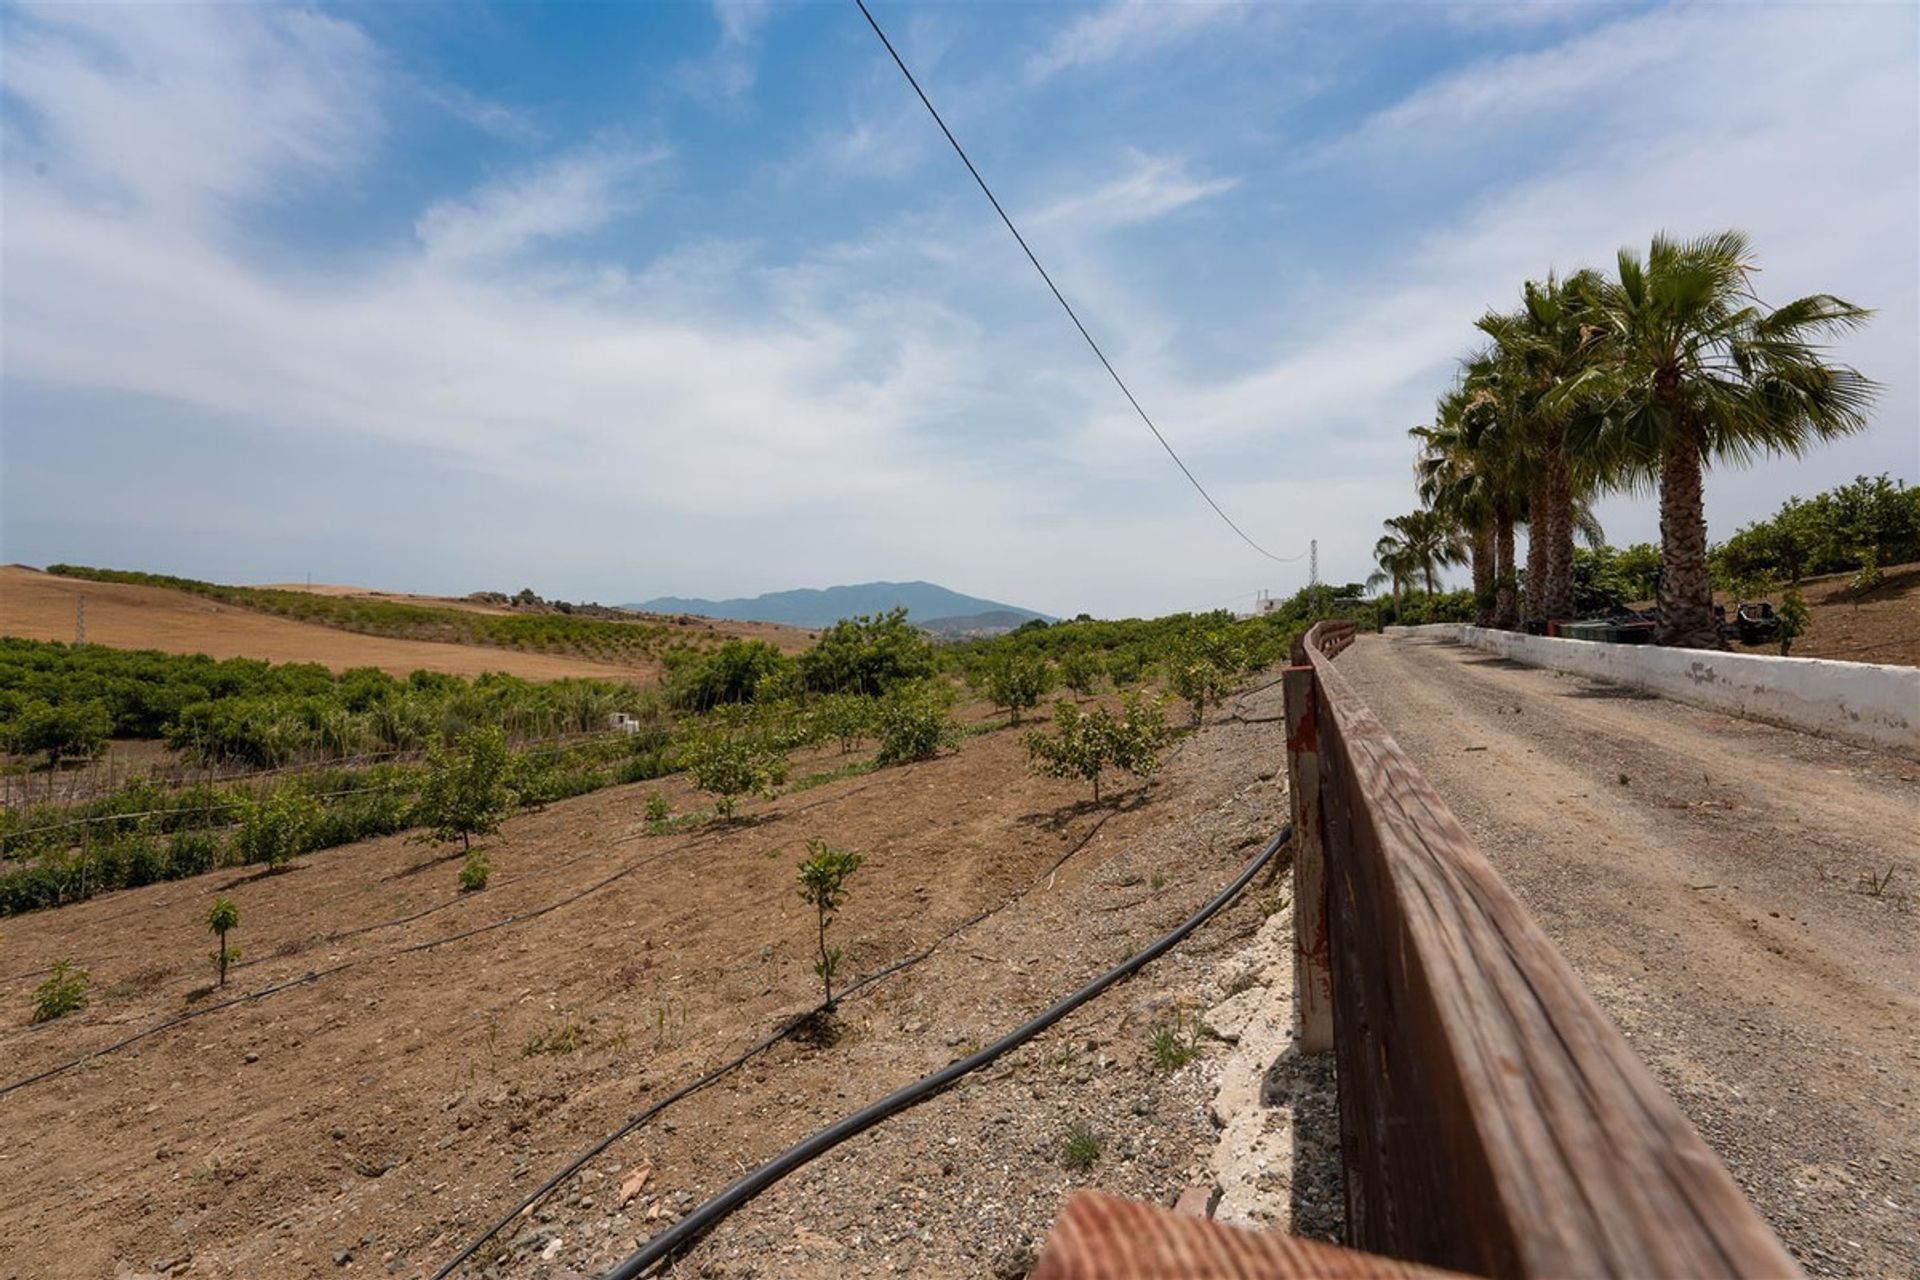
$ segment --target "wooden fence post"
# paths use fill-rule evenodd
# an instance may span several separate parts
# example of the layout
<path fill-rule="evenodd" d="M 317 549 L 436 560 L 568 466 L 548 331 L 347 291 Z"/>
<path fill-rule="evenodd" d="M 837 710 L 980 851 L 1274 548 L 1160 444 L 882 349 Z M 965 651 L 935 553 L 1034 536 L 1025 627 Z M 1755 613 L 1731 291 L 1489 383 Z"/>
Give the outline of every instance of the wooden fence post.
<path fill-rule="evenodd" d="M 1333 1048 L 1333 1002 L 1318 732 L 1319 700 L 1313 667 L 1295 664 L 1282 673 L 1292 833 L 1295 948 L 1295 1030 L 1302 1053 L 1325 1053 Z"/>

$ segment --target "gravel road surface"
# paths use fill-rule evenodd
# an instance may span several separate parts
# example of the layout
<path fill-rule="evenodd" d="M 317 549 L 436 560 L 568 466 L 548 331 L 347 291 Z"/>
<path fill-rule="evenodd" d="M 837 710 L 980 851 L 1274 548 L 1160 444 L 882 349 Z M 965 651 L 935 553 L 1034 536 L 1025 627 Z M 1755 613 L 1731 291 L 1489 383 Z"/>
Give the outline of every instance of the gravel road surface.
<path fill-rule="evenodd" d="M 1338 662 L 1363 698 L 1425 773 L 1811 1275 L 1920 1276 L 1920 812 L 1920 764 L 1525 666 L 1451 644 L 1364 636 Z"/>

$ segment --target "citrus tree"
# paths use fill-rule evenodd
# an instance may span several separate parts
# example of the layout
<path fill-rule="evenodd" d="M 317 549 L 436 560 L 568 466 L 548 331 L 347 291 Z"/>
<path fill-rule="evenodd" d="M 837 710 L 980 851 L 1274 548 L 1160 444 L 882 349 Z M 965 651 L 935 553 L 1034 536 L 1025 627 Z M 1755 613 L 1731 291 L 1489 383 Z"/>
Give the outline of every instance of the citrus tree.
<path fill-rule="evenodd" d="M 827 931 L 847 896 L 846 882 L 864 861 L 858 853 L 833 848 L 823 840 L 808 839 L 807 846 L 809 857 L 800 864 L 798 871 L 800 897 L 816 910 L 818 960 L 813 969 L 823 982 L 825 1007 L 829 1012 L 834 1008 L 833 981 L 842 957 L 841 949 L 827 946 Z"/>
<path fill-rule="evenodd" d="M 230 963 L 239 956 L 238 948 L 230 948 L 227 939 L 228 932 L 239 925 L 240 915 L 235 904 L 228 898 L 220 897 L 215 900 L 207 918 L 208 929 L 218 938 L 218 949 L 213 957 L 218 973 L 218 985 L 224 988 Z"/>
<path fill-rule="evenodd" d="M 472 852 L 472 836 L 495 833 L 512 808 L 515 798 L 508 781 L 513 763 L 502 728 L 490 725 L 469 732 L 455 751 L 439 743 L 429 750 L 426 776 L 415 805 L 414 819 L 429 830 L 432 840 L 446 842 L 459 838 L 465 851 Z"/>
<path fill-rule="evenodd" d="M 1102 772 L 1112 767 L 1137 776 L 1148 776 L 1157 771 L 1166 735 L 1165 718 L 1157 705 L 1130 694 L 1118 715 L 1103 707 L 1084 713 L 1072 699 L 1064 698 L 1056 702 L 1054 732 L 1031 732 L 1027 739 L 1030 764 L 1034 771 L 1048 776 L 1081 778 L 1091 784 L 1096 804 L 1100 798 Z"/>

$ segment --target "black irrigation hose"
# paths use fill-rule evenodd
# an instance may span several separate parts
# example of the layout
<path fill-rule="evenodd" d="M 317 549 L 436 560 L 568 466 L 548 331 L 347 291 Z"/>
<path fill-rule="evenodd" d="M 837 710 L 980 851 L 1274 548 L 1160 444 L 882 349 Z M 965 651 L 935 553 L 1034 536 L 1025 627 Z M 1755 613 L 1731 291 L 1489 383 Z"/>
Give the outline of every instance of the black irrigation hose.
<path fill-rule="evenodd" d="M 890 1094 L 791 1147 L 737 1181 L 655 1237 L 606 1273 L 602 1280 L 633 1280 L 655 1265 L 686 1249 L 701 1235 L 771 1185 L 850 1138 L 946 1089 L 959 1079 L 1025 1043 L 1174 947 L 1233 900 L 1289 839 L 1292 825 L 1286 823 L 1230 884 L 1167 935 L 992 1044 Z"/>
<path fill-rule="evenodd" d="M 799 1031 L 811 1018 L 825 1010 L 824 1004 L 792 1020 L 730 1060 L 644 1110 L 579 1155 L 527 1195 L 435 1272 L 431 1280 L 445 1280 L 484 1244 L 581 1170 L 587 1163 L 669 1107 L 713 1083 Z M 926 960 L 951 939 L 1019 901 L 1087 846 L 1118 810 L 1108 810 L 1039 877 L 996 907 L 985 909 L 947 929 L 924 948 L 852 983 L 840 993 L 840 1001 L 852 1000 L 869 987 Z"/>

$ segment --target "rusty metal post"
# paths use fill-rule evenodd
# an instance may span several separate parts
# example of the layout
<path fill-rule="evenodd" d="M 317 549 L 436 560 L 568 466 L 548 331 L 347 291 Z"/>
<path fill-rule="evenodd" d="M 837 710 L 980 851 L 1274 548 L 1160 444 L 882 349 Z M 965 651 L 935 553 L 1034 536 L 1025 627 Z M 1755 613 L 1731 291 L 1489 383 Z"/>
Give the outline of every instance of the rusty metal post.
<path fill-rule="evenodd" d="M 1312 667 L 1301 663 L 1304 653 L 1282 674 L 1292 831 L 1295 951 L 1295 1030 L 1301 1052 L 1322 1053 L 1333 1048 L 1333 1007 L 1318 726 L 1318 692 Z"/>

